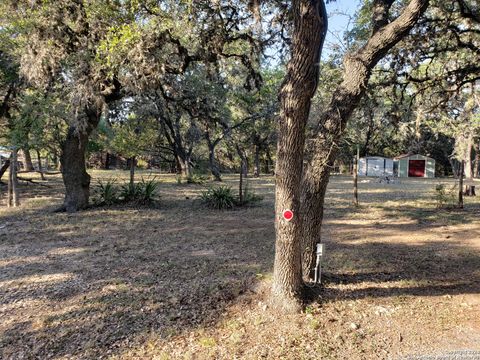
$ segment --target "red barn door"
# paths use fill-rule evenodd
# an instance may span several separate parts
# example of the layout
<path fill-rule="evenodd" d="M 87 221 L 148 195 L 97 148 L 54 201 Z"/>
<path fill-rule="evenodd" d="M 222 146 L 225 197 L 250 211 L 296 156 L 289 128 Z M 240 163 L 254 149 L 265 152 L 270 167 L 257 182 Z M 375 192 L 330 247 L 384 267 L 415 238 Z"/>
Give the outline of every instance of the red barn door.
<path fill-rule="evenodd" d="M 408 176 L 411 177 L 424 177 L 425 173 L 425 166 L 426 168 L 425 160 L 409 160 L 409 171 Z"/>

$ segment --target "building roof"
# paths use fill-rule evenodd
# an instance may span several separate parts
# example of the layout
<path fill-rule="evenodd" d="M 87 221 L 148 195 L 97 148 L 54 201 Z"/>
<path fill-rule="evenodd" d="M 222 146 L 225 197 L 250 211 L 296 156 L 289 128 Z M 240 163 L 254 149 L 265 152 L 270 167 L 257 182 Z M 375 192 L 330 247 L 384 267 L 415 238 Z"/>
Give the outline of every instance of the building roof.
<path fill-rule="evenodd" d="M 419 156 L 424 158 L 428 158 L 433 160 L 434 159 L 425 155 L 419 154 L 407 153 L 409 154 L 403 154 L 398 156 L 393 159 L 395 160 L 399 160 L 405 158 L 416 156 Z"/>
<path fill-rule="evenodd" d="M 361 159 L 366 159 L 364 158 L 375 159 L 373 158 L 380 159 L 390 159 L 385 157 L 379 156 L 365 156 L 360 158 Z"/>

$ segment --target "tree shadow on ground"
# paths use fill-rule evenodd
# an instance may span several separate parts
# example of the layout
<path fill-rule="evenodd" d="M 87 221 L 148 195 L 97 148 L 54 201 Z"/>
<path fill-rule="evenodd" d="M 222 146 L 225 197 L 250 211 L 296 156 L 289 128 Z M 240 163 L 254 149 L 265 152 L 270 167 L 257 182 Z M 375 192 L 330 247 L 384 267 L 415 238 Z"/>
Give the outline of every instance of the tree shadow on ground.
<path fill-rule="evenodd" d="M 480 251 L 460 241 L 450 241 L 446 240 L 411 244 L 383 242 L 352 243 L 339 241 L 329 244 L 329 251 L 330 257 L 322 285 L 311 290 L 309 296 L 310 301 L 332 302 L 340 300 L 353 299 L 416 296 L 435 296 L 469 294 L 480 295 Z"/>
<path fill-rule="evenodd" d="M 136 208 L 98 208 L 76 214 L 45 214 L 44 209 L 24 210 L 22 220 L 16 214 L 1 218 L 12 223 L 5 229 L 0 229 L 0 312 L 3 318 L 0 327 L 0 358 L 36 358 L 71 357 L 95 359 L 121 353 L 127 348 L 145 342 L 151 334 L 167 339 L 173 335 L 216 324 L 231 304 L 257 281 L 258 275 L 270 272 L 273 264 L 274 242 L 273 213 L 270 200 L 258 207 L 230 212 L 216 212 L 192 205 L 191 200 L 168 197 L 160 209 Z M 360 244 L 345 238 L 341 231 L 328 245 L 327 281 L 320 293 L 320 301 L 334 302 L 347 299 L 407 296 L 431 296 L 480 293 L 480 252 L 459 240 L 447 240 L 417 243 L 399 243 L 382 239 L 388 232 L 407 237 L 413 232 L 435 230 L 441 225 L 434 222 L 392 225 L 381 229 L 374 224 L 354 225 L 334 212 L 327 221 L 327 228 L 351 232 L 368 240 Z M 394 210 L 414 220 L 420 215 L 414 209 Z M 328 225 L 333 220 L 341 222 Z"/>
<path fill-rule="evenodd" d="M 264 209 L 254 209 L 242 214 L 204 210 L 200 219 L 197 212 L 183 207 L 174 211 L 165 211 L 145 209 L 88 211 L 73 215 L 57 214 L 48 219 L 40 213 L 28 217 L 28 226 L 18 224 L 9 229 L 7 236 L 0 234 L 0 285 L 1 311 L 5 317 L 0 338 L 1 358 L 42 358 L 67 356 L 93 358 L 115 353 L 140 338 L 144 339 L 153 333 L 165 337 L 215 323 L 235 298 L 246 291 L 256 280 L 256 275 L 271 270 L 273 248 L 270 213 Z"/>

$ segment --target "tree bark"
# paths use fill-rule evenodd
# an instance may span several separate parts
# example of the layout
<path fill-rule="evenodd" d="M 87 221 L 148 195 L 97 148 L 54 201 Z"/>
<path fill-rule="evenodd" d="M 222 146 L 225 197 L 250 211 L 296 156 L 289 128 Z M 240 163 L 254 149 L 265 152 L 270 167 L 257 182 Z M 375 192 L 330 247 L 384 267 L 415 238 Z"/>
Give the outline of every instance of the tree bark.
<path fill-rule="evenodd" d="M 28 147 L 22 149 L 24 155 L 24 159 L 25 161 L 24 166 L 25 170 L 30 172 L 35 170 L 34 169 L 34 168 L 31 156 L 30 151 Z"/>
<path fill-rule="evenodd" d="M 41 158 L 40 151 L 38 149 L 36 150 L 38 165 L 38 170 L 41 176 L 41 179 L 44 180 L 45 180 L 45 178 L 43 170 Z"/>
<path fill-rule="evenodd" d="M 324 200 L 330 173 L 338 151 L 337 145 L 341 139 L 348 120 L 364 93 L 373 67 L 386 55 L 389 50 L 408 34 L 428 6 L 428 0 L 411 0 L 400 15 L 394 20 L 386 25 L 378 27 L 374 26 L 374 31 L 365 45 L 353 54 L 347 54 L 344 61 L 343 81 L 334 91 L 331 99 L 320 116 L 317 127 L 314 132 L 315 136 L 308 148 L 310 149 L 309 160 L 306 166 L 302 188 L 303 242 L 303 253 L 302 264 L 304 281 L 311 281 L 315 262 L 316 243 L 320 242 L 321 230 L 323 215 Z"/>
<path fill-rule="evenodd" d="M 189 159 L 183 156 L 177 155 L 175 155 L 175 159 L 177 168 L 177 173 L 181 175 L 182 178 L 187 178 L 191 176 L 191 168 Z"/>
<path fill-rule="evenodd" d="M 243 172 L 243 177 L 246 178 L 247 178 L 248 174 L 248 160 L 247 155 L 246 155 L 244 150 L 240 145 L 236 144 L 236 147 L 237 153 L 241 159 L 240 172 Z"/>
<path fill-rule="evenodd" d="M 15 148 L 12 153 L 12 162 L 11 167 L 12 181 L 13 201 L 13 205 L 14 207 L 18 207 L 20 205 L 19 201 L 18 182 L 17 173 L 19 168 L 18 161 L 18 152 L 17 148 Z"/>
<path fill-rule="evenodd" d="M 59 156 L 58 152 L 55 150 L 52 155 L 52 161 L 55 169 L 61 172 L 62 171 L 62 167 L 60 159 L 61 155 Z"/>
<path fill-rule="evenodd" d="M 7 207 L 12 207 L 13 205 L 13 194 L 12 175 L 12 171 L 13 165 L 11 165 L 9 169 L 8 176 L 7 195 Z"/>
<path fill-rule="evenodd" d="M 75 212 L 79 210 L 84 209 L 88 206 L 90 192 L 89 190 L 91 177 L 86 170 L 86 163 L 85 158 L 87 145 L 89 136 L 99 123 L 101 112 L 98 107 L 85 109 L 86 120 L 86 124 L 85 128 L 79 128 L 75 125 L 71 125 L 68 130 L 67 136 L 62 146 L 62 153 L 60 159 L 65 190 L 65 197 L 63 207 L 59 210 L 65 210 L 68 212 Z"/>
<path fill-rule="evenodd" d="M 464 157 L 465 171 L 465 175 L 466 179 L 470 179 L 470 181 L 473 177 L 472 163 L 471 158 L 472 154 L 473 138 L 473 134 L 469 134 L 466 140 L 465 147 Z"/>
<path fill-rule="evenodd" d="M 327 17 L 323 0 L 295 0 L 293 6 L 294 23 L 292 41 L 292 56 L 287 67 L 287 73 L 280 91 L 280 115 L 278 130 L 276 173 L 275 211 L 276 215 L 276 232 L 275 255 L 272 294 L 272 299 L 275 306 L 285 311 L 291 312 L 300 311 L 303 290 L 301 260 L 301 250 L 302 228 L 300 205 L 300 190 L 302 174 L 305 139 L 305 130 L 311 106 L 311 99 L 316 91 L 319 72 L 319 63 L 327 28 Z M 294 216 L 290 222 L 283 219 L 282 214 L 285 209 L 293 210 Z"/>
<path fill-rule="evenodd" d="M 254 157 L 254 177 L 259 177 L 260 175 L 260 146 L 256 145 L 255 144 Z"/>
<path fill-rule="evenodd" d="M 11 154 L 11 162 L 10 166 L 9 175 L 7 203 L 8 207 L 15 207 L 19 206 L 18 183 L 17 175 L 18 165 L 17 159 L 18 151 L 15 147 Z"/>
<path fill-rule="evenodd" d="M 476 150 L 475 159 L 475 164 L 473 172 L 473 176 L 476 178 L 480 177 L 480 142 L 479 142 Z M 1 179 L 1 174 L 0 177 Z"/>
<path fill-rule="evenodd" d="M 353 170 L 354 186 L 353 194 L 354 196 L 354 204 L 357 208 L 359 206 L 358 193 L 358 175 L 359 155 L 359 147 L 357 144 L 357 153 L 355 159 Z"/>
<path fill-rule="evenodd" d="M 134 156 L 130 158 L 130 184 L 131 188 L 133 188 L 135 179 L 135 167 L 136 157 Z"/>
<path fill-rule="evenodd" d="M 474 185 L 465 185 L 464 197 L 465 196 L 476 196 L 476 192 L 475 190 L 476 186 Z"/>
<path fill-rule="evenodd" d="M 454 177 L 457 178 L 459 177 L 459 169 L 458 162 L 453 156 L 449 156 L 449 161 L 452 171 Z"/>
<path fill-rule="evenodd" d="M 242 205 L 244 198 L 244 178 L 246 182 L 247 180 L 248 171 L 247 162 L 247 158 L 244 151 L 240 145 L 239 144 L 235 144 L 236 150 L 240 158 L 239 185 L 239 200 Z"/>
<path fill-rule="evenodd" d="M 216 145 L 213 141 L 213 143 L 209 142 L 208 144 L 209 152 L 209 164 L 212 176 L 215 181 L 222 181 L 221 176 L 221 175 L 215 155 L 215 149 Z"/>
<path fill-rule="evenodd" d="M 459 178 L 459 183 L 458 202 L 458 208 L 463 209 L 464 205 L 463 196 L 463 188 L 464 168 L 465 163 L 462 159 L 460 166 L 459 175 L 458 180 Z"/>
<path fill-rule="evenodd" d="M 273 161 L 272 161 L 269 148 L 267 146 L 265 153 L 264 166 L 264 170 L 265 174 L 270 174 L 270 165 L 273 164 Z"/>
<path fill-rule="evenodd" d="M 111 169 L 110 168 L 111 161 L 109 152 L 106 152 L 105 163 L 104 169 L 107 170 Z"/>
<path fill-rule="evenodd" d="M 244 166 L 244 162 L 242 158 L 241 160 L 241 167 L 239 177 L 239 200 L 240 204 L 243 204 L 243 184 Z"/>

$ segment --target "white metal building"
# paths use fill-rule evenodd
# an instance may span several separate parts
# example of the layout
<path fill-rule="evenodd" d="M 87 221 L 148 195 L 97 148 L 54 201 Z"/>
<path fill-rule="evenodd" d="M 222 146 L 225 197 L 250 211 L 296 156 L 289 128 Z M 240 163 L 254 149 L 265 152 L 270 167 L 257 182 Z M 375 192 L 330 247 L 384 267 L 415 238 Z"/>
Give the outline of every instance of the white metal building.
<path fill-rule="evenodd" d="M 375 156 L 368 156 L 359 159 L 358 174 L 360 176 L 371 176 L 375 177 L 382 176 L 393 176 L 394 172 L 393 171 L 393 160 L 388 158 L 381 157 Z"/>

